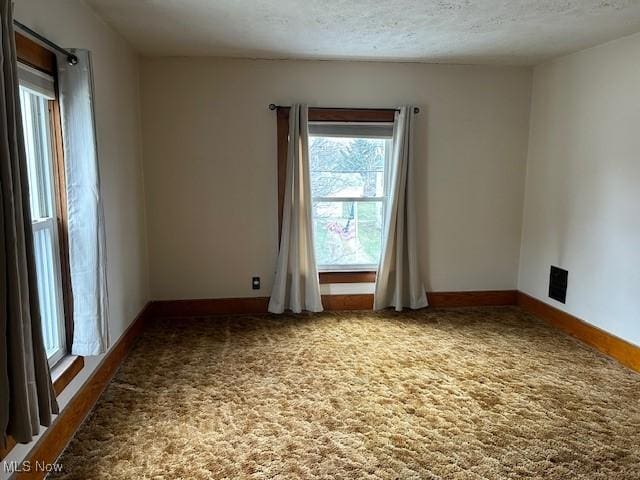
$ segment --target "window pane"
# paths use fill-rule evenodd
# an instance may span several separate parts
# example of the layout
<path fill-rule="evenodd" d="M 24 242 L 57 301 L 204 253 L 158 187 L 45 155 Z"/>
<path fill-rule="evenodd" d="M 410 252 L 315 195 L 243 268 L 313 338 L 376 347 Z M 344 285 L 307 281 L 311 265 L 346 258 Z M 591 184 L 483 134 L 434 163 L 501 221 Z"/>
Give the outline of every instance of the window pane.
<path fill-rule="evenodd" d="M 381 138 L 348 138 L 313 136 L 310 139 L 310 161 L 312 196 L 317 197 L 382 197 L 384 193 L 384 179 L 385 147 L 387 142 Z"/>
<path fill-rule="evenodd" d="M 53 231 L 53 222 L 45 222 L 49 224 L 34 230 L 34 247 L 40 311 L 43 329 L 43 336 L 48 359 L 63 348 L 62 337 L 59 326 L 62 324 L 61 311 L 59 303 L 59 291 L 57 287 L 57 276 L 55 247 Z"/>
<path fill-rule="evenodd" d="M 314 233 L 317 264 L 322 267 L 335 266 L 355 267 L 360 266 L 373 266 L 378 264 L 381 248 L 383 212 L 383 203 L 379 201 L 362 201 L 354 202 L 333 201 L 329 202 L 314 202 L 313 208 L 314 226 Z"/>
<path fill-rule="evenodd" d="M 42 96 L 35 93 L 21 86 L 20 90 L 25 146 L 27 161 L 29 184 L 31 212 L 33 220 L 51 217 L 54 211 L 53 206 L 52 158 L 50 128 L 50 120 L 48 106 L 48 100 Z"/>

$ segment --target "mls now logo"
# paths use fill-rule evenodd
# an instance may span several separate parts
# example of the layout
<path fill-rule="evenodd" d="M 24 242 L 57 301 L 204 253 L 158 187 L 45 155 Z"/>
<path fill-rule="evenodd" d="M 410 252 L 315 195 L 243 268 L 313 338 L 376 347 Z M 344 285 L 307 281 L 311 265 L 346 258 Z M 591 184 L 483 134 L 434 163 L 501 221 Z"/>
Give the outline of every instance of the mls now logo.
<path fill-rule="evenodd" d="M 13 461 L 9 462 L 2 462 L 2 471 L 6 473 L 19 473 L 40 472 L 49 473 L 62 471 L 62 465 L 55 463 L 48 463 L 41 461 L 32 462 L 28 461 L 19 462 L 17 461 Z"/>

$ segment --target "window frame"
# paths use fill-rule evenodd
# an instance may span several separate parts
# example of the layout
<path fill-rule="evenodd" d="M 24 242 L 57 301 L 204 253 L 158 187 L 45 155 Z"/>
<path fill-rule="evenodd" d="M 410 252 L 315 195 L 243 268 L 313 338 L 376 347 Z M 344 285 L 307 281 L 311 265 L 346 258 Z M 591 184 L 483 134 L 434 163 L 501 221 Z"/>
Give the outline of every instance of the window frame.
<path fill-rule="evenodd" d="M 308 122 L 355 123 L 393 123 L 395 119 L 396 109 L 349 108 L 309 108 Z M 289 107 L 277 107 L 276 111 L 277 119 L 277 154 L 278 170 L 277 174 L 278 182 L 278 230 L 280 238 L 282 227 L 282 222 L 285 188 L 289 130 Z M 349 270 L 339 270 L 335 271 L 319 272 L 319 280 L 321 284 L 334 283 L 374 283 L 376 278 L 376 270 L 357 271 Z"/>
<path fill-rule="evenodd" d="M 33 40 L 18 32 L 15 32 L 16 50 L 17 61 L 53 77 L 54 81 L 55 99 L 47 101 L 51 122 L 51 133 L 53 162 L 53 180 L 55 203 L 55 218 L 57 226 L 57 236 L 59 252 L 63 310 L 64 320 L 65 355 L 52 366 L 55 381 L 56 366 L 66 363 L 65 358 L 69 356 L 73 338 L 73 299 L 72 295 L 69 256 L 67 203 L 63 142 L 60 110 L 57 65 L 57 57 L 54 53 Z M 78 364 L 74 363 L 74 370 L 78 370 Z M 58 376 L 65 377 L 64 371 Z"/>
<path fill-rule="evenodd" d="M 387 205 L 389 189 L 389 172 L 388 167 L 392 151 L 394 122 L 378 122 L 374 123 L 360 122 L 315 122 L 309 121 L 309 138 L 357 138 L 382 140 L 385 145 L 383 195 L 367 196 L 316 196 L 312 196 L 312 207 L 315 207 L 316 203 L 337 203 L 341 204 L 352 203 L 356 212 L 360 203 L 378 203 L 382 205 L 383 224 Z M 373 264 L 317 264 L 319 273 L 336 272 L 369 272 L 377 268 L 377 262 Z"/>

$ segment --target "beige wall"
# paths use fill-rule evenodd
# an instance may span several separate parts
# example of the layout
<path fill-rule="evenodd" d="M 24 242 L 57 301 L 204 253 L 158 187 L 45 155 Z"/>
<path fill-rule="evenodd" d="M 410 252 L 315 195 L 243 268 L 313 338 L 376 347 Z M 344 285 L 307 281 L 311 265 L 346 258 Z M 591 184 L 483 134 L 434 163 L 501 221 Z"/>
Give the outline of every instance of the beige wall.
<path fill-rule="evenodd" d="M 149 297 L 144 198 L 141 156 L 139 82 L 139 58 L 126 43 L 97 17 L 81 0 L 17 0 L 15 10 L 15 18 L 62 46 L 86 48 L 92 51 L 95 82 L 95 110 L 100 169 L 106 221 L 109 289 L 110 329 L 112 341 L 116 341 L 146 303 Z M 87 366 L 65 391 L 59 400 L 63 408 L 101 361 L 101 357 L 88 357 L 86 361 Z M 33 444 L 16 447 L 7 461 L 20 460 Z M 5 473 L 0 472 L 0 478 L 4 478 Z"/>
<path fill-rule="evenodd" d="M 416 134 L 420 252 L 421 268 L 430 291 L 516 288 L 529 116 L 531 69 L 477 66 L 455 66 L 395 63 L 278 61 L 190 58 L 143 59 L 141 76 L 145 173 L 152 297 L 157 299 L 261 296 L 270 294 L 277 253 L 276 155 L 275 113 L 266 109 L 269 103 L 305 102 L 319 106 L 393 106 L 411 102 L 420 106 Z M 251 291 L 251 277 L 257 274 L 263 278 L 263 290 Z"/>
<path fill-rule="evenodd" d="M 534 76 L 523 234 L 519 279 L 519 289 L 640 346 L 640 35 L 636 35 L 555 60 L 537 67 Z M 570 270 L 566 306 L 547 298 L 549 267 L 551 263 Z"/>

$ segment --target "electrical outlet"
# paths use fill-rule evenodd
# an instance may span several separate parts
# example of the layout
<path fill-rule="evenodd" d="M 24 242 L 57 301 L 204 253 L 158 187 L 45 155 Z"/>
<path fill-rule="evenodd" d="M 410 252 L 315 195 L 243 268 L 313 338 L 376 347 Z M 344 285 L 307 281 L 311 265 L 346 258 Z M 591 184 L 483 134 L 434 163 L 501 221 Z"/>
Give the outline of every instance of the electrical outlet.
<path fill-rule="evenodd" d="M 568 271 L 551 265 L 550 273 L 549 288 L 549 297 L 562 303 L 566 303 L 566 297 L 568 282 Z"/>
<path fill-rule="evenodd" d="M 260 277 L 252 277 L 252 289 L 257 290 L 261 289 L 260 284 Z"/>

